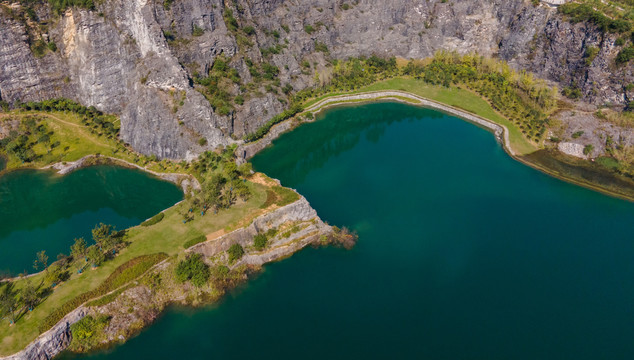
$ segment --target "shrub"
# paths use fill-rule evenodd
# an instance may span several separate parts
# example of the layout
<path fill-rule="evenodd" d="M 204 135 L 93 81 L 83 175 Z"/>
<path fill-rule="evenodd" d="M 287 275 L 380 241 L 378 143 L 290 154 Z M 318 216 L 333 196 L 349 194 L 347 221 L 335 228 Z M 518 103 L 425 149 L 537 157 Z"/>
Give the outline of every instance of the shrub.
<path fill-rule="evenodd" d="M 237 95 L 234 99 L 235 103 L 239 105 L 243 105 L 244 103 L 244 97 L 241 95 Z"/>
<path fill-rule="evenodd" d="M 203 260 L 201 254 L 192 254 L 178 264 L 176 270 L 176 277 L 178 281 L 183 282 L 190 280 L 194 286 L 199 287 L 203 286 L 209 280 L 210 272 L 208 265 Z"/>
<path fill-rule="evenodd" d="M 192 36 L 199 37 L 197 36 L 202 36 L 204 32 L 204 29 L 196 25 L 193 25 L 192 32 Z"/>
<path fill-rule="evenodd" d="M 618 53 L 618 54 L 616 58 L 616 63 L 619 64 L 624 64 L 628 62 L 632 59 L 634 58 L 634 46 L 629 46 L 624 48 Z"/>
<path fill-rule="evenodd" d="M 202 235 L 195 237 L 186 241 L 183 246 L 186 249 L 191 247 L 202 242 L 206 241 L 206 237 L 205 235 Z"/>
<path fill-rule="evenodd" d="M 255 34 L 256 32 L 253 26 L 247 26 L 243 28 L 243 30 L 245 34 L 250 36 Z"/>
<path fill-rule="evenodd" d="M 589 144 L 590 145 L 586 145 L 583 150 L 584 155 L 588 155 L 591 154 L 594 149 L 593 145 Z"/>
<path fill-rule="evenodd" d="M 573 132 L 572 137 L 574 139 L 576 139 L 580 137 L 584 134 L 584 131 L 578 131 L 574 133 Z"/>
<path fill-rule="evenodd" d="M 230 263 L 232 263 L 240 259 L 244 255 L 244 251 L 243 247 L 239 244 L 236 243 L 232 245 L 231 246 L 227 251 L 229 258 Z"/>
<path fill-rule="evenodd" d="M 95 318 L 91 315 L 86 315 L 83 319 L 70 326 L 73 337 L 73 340 L 83 340 L 92 338 L 96 332 L 104 328 L 110 322 L 110 318 L 104 315 Z"/>
<path fill-rule="evenodd" d="M 263 250 L 266 246 L 268 241 L 266 235 L 264 234 L 259 234 L 254 237 L 254 245 L 255 249 L 259 251 Z"/>
<path fill-rule="evenodd" d="M 203 137 L 201 137 L 198 141 L 199 145 L 201 146 L 205 146 L 207 143 L 207 139 Z"/>
<path fill-rule="evenodd" d="M 161 212 L 149 219 L 141 223 L 141 226 L 147 227 L 158 223 L 159 222 L 164 219 L 164 214 L 165 213 Z"/>
<path fill-rule="evenodd" d="M 305 32 L 309 34 L 311 34 L 315 31 L 314 27 L 310 25 L 306 25 L 304 28 Z"/>

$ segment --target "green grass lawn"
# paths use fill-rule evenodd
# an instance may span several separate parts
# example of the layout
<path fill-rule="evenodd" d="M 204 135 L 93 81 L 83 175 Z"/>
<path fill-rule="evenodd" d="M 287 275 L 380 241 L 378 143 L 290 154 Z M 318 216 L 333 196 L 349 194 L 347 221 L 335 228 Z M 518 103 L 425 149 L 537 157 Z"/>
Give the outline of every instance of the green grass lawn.
<path fill-rule="evenodd" d="M 339 95 L 363 93 L 364 92 L 398 90 L 407 92 L 432 100 L 458 108 L 477 115 L 507 127 L 509 131 L 509 137 L 512 148 L 517 154 L 521 155 L 534 152 L 538 148 L 525 138 L 518 127 L 499 113 L 495 111 L 487 101 L 477 94 L 465 89 L 457 87 L 445 87 L 427 84 L 424 81 L 411 78 L 397 77 L 392 79 L 381 81 L 352 92 L 340 93 L 331 93 L 311 100 L 304 105 L 308 107 L 326 98 Z"/>
<path fill-rule="evenodd" d="M 100 285 L 118 266 L 140 255 L 163 252 L 171 256 L 176 255 L 183 252 L 183 244 L 188 240 L 194 237 L 208 234 L 221 230 L 229 231 L 248 224 L 244 222 L 262 213 L 260 207 L 266 200 L 266 186 L 257 183 L 247 182 L 253 194 L 249 200 L 235 205 L 228 209 L 222 210 L 217 214 L 195 215 L 195 220 L 185 224 L 179 212 L 185 204 L 180 204 L 165 211 L 165 218 L 157 224 L 147 227 L 138 226 L 129 229 L 125 239 L 131 244 L 125 248 L 113 259 L 105 263 L 95 270 L 86 270 L 83 275 L 78 275 L 76 269 L 83 261 L 75 267 L 70 280 L 61 284 L 40 304 L 32 311 L 17 321 L 15 325 L 10 327 L 3 321 L 0 327 L 0 356 L 10 355 L 19 351 L 39 335 L 38 327 L 41 321 L 49 314 L 64 303 L 85 292 L 93 289 Z M 43 275 L 39 275 L 30 279 L 37 285 L 42 279 Z M 18 288 L 23 285 L 23 280 L 15 282 Z"/>
<path fill-rule="evenodd" d="M 81 123 L 81 115 L 70 112 L 58 112 L 14 111 L 0 116 L 0 121 L 5 121 L 10 118 L 21 119 L 30 115 L 42 116 L 48 129 L 54 132 L 49 143 L 59 141 L 60 145 L 49 152 L 49 146 L 44 144 L 35 144 L 32 148 L 39 157 L 33 162 L 24 164 L 14 156 L 7 156 L 8 160 L 6 166 L 6 170 L 28 167 L 40 168 L 47 165 L 59 162 L 70 162 L 78 160 L 84 156 L 98 154 L 119 159 L 145 167 L 150 170 L 161 172 L 186 172 L 179 164 L 173 162 L 159 161 L 152 161 L 148 158 L 124 147 L 122 143 L 116 139 L 109 139 L 108 137 L 91 132 L 89 127 Z"/>

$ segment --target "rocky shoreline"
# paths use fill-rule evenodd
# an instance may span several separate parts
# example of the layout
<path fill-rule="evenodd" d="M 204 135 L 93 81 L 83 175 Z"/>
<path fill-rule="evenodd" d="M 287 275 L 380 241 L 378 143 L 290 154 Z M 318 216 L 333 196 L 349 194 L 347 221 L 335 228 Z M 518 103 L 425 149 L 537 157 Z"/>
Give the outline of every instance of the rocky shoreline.
<path fill-rule="evenodd" d="M 60 162 L 43 167 L 42 170 L 53 169 L 60 175 L 65 175 L 79 169 L 90 166 L 111 164 L 114 165 L 138 169 L 153 175 L 163 180 L 171 182 L 182 187 L 183 191 L 186 192 L 191 188 L 198 190 L 201 188 L 200 184 L 196 178 L 188 174 L 176 173 L 164 173 L 153 171 L 139 165 L 120 159 L 112 157 L 100 155 L 87 155 L 75 161 L 69 162 Z"/>
<path fill-rule="evenodd" d="M 84 304 L 66 316 L 51 329 L 41 335 L 20 352 L 6 357 L 0 357 L 0 360 L 16 360 L 49 359 L 68 348 L 72 340 L 70 326 L 88 315 L 97 316 L 106 315 L 112 318 L 105 329 L 98 347 L 102 347 L 123 342 L 154 321 L 159 314 L 169 305 L 174 304 L 194 306 L 208 303 L 215 300 L 220 296 L 210 288 L 198 289 L 187 283 L 179 285 L 164 279 L 160 288 L 150 287 L 141 279 L 171 273 L 174 259 L 170 258 L 154 266 L 130 286 L 124 285 L 125 290 L 111 302 L 102 306 L 90 307 Z M 226 251 L 231 244 L 239 242 L 245 249 L 245 255 L 229 267 L 233 270 L 242 271 L 240 281 L 247 281 L 247 274 L 257 270 L 264 264 L 280 260 L 289 256 L 311 244 L 320 244 L 325 237 L 330 236 L 333 232 L 332 228 L 321 220 L 305 198 L 301 197 L 293 203 L 269 211 L 257 217 L 247 226 L 218 237 L 208 236 L 208 240 L 184 251 L 202 255 L 205 262 L 212 266 L 226 257 Z M 254 236 L 272 229 L 278 229 L 277 235 L 271 238 L 268 247 L 261 251 L 255 250 L 252 245 Z"/>

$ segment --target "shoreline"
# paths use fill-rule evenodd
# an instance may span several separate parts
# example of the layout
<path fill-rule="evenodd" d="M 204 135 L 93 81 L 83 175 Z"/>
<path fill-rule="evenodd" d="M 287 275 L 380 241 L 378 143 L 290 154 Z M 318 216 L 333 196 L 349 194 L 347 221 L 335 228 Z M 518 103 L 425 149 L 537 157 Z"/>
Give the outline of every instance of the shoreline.
<path fill-rule="evenodd" d="M 628 201 L 634 202 L 634 195 L 630 195 L 611 190 L 586 180 L 582 180 L 561 174 L 555 170 L 538 163 L 530 161 L 524 157 L 543 149 L 537 149 L 529 154 L 519 154 L 514 151 L 510 140 L 508 128 L 491 120 L 452 106 L 401 90 L 386 90 L 382 91 L 372 91 L 359 93 L 336 95 L 325 98 L 311 105 L 298 115 L 309 113 L 315 115 L 331 107 L 386 101 L 392 101 L 427 108 L 445 113 L 459 118 L 482 128 L 492 133 L 501 144 L 505 152 L 513 159 L 540 172 L 563 181 L 595 191 L 613 197 Z M 262 139 L 253 143 L 241 145 L 238 149 L 238 159 L 246 161 L 260 151 L 271 144 L 273 140 L 285 132 L 293 129 L 292 118 L 275 125 Z M 300 123 L 313 121 L 315 120 L 304 121 Z"/>
<path fill-rule="evenodd" d="M 250 223 L 218 237 L 206 240 L 181 251 L 187 254 L 199 254 L 210 260 L 227 251 L 231 244 L 240 243 L 246 251 L 243 257 L 229 266 L 233 270 L 244 268 L 248 270 L 241 280 L 223 290 L 225 292 L 249 280 L 249 273 L 258 271 L 263 265 L 285 259 L 312 244 L 319 245 L 322 237 L 333 233 L 332 228 L 321 220 L 317 213 L 303 196 L 299 195 L 298 199 L 286 205 L 269 207 L 262 213 L 257 213 Z M 158 308 L 155 318 L 145 319 L 140 327 L 136 327 L 127 319 L 117 319 L 117 310 L 123 306 L 116 301 L 122 296 L 133 294 L 147 285 L 140 280 L 149 274 L 159 274 L 170 269 L 168 265 L 175 261 L 175 257 L 169 257 L 151 267 L 132 281 L 96 298 L 91 298 L 67 314 L 50 329 L 38 336 L 23 349 L 10 355 L 0 356 L 0 360 L 19 360 L 35 358 L 51 358 L 68 349 L 72 339 L 71 326 L 86 316 L 106 313 L 113 314 L 114 320 L 124 323 L 130 330 L 122 339 L 116 330 L 109 331 L 105 339 L 94 347 L 80 351 L 79 353 L 89 353 L 121 344 L 147 328 L 170 306 L 194 307 L 211 304 L 221 298 L 225 293 L 213 294 L 207 289 L 200 290 L 204 293 L 209 292 L 209 298 L 193 300 L 183 296 L 181 292 L 190 293 L 199 291 L 186 284 L 179 285 L 175 289 L 168 289 L 149 296 L 142 306 Z M 285 238 L 282 234 L 275 235 L 264 250 L 255 250 L 249 247 L 254 236 L 264 230 L 298 223 L 305 225 L 300 230 Z M 118 292 L 123 289 L 111 302 L 102 305 L 90 306 L 91 302 Z M 126 313 L 125 317 L 132 316 L 140 319 L 142 312 Z"/>
<path fill-rule="evenodd" d="M 54 170 L 56 175 L 64 176 L 69 174 L 76 170 L 92 166 L 103 165 L 111 165 L 131 169 L 137 169 L 154 176 L 162 180 L 170 182 L 180 187 L 185 194 L 189 188 L 200 190 L 201 186 L 198 180 L 192 175 L 184 173 L 163 173 L 148 169 L 144 167 L 119 158 L 97 154 L 91 154 L 74 161 L 68 161 L 58 162 L 40 167 L 23 167 L 12 169 L 4 169 L 0 171 L 0 176 L 16 171 L 25 170 Z"/>

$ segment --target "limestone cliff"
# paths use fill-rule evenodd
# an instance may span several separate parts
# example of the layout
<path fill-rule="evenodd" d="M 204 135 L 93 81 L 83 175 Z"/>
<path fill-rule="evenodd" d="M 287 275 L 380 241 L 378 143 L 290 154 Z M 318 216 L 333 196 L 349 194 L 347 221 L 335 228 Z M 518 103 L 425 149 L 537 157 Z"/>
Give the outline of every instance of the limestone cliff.
<path fill-rule="evenodd" d="M 325 54 L 314 50 L 317 43 L 325 44 L 334 58 L 374 54 L 418 58 L 429 56 L 440 49 L 479 53 L 508 60 L 515 68 L 529 70 L 563 87 L 572 86 L 581 89 L 583 101 L 596 105 L 609 104 L 623 106 L 634 98 L 633 90 L 627 91 L 624 86 L 634 82 L 634 70 L 628 65 L 616 66 L 614 60 L 617 53 L 616 35 L 603 33 L 589 23 L 572 24 L 564 20 L 553 8 L 526 0 L 381 1 L 303 0 L 286 1 L 278 0 L 177 0 L 166 6 L 164 0 L 110 0 L 99 4 L 94 11 L 71 9 L 59 16 L 51 14 L 46 4 L 36 7 L 39 24 L 20 14 L 20 5 L 3 3 L 0 8 L 0 97 L 7 102 L 38 100 L 62 96 L 122 116 L 121 138 L 140 152 L 171 158 L 188 158 L 207 148 L 230 143 L 252 131 L 285 108 L 285 95 L 257 88 L 227 115 L 221 116 L 193 86 L 194 75 L 207 73 L 220 54 L 239 72 L 241 86 L 233 85 L 235 96 L 252 80 L 245 58 L 263 62 L 261 50 L 281 43 L 282 50 L 266 59 L 280 69 L 279 84 L 290 84 L 297 90 L 313 85 L 313 70 L 323 70 L 326 63 Z M 247 39 L 226 24 L 226 8 L 231 8 L 239 27 L 253 26 L 255 32 Z M 36 57 L 30 47 L 39 38 L 56 44 L 57 49 Z M 590 44 L 600 50 L 589 66 L 583 53 Z M 310 72 L 304 71 L 301 64 L 305 61 L 314 64 Z M 315 31 L 305 31 L 308 25 Z"/>

